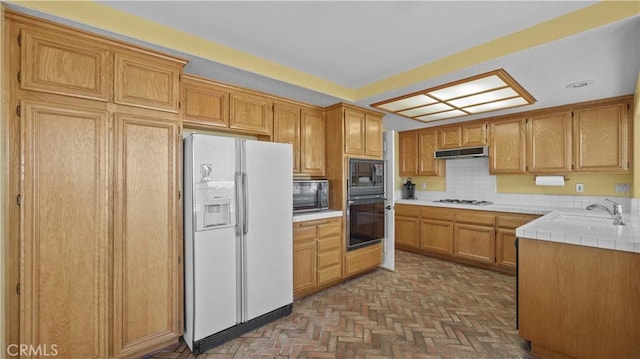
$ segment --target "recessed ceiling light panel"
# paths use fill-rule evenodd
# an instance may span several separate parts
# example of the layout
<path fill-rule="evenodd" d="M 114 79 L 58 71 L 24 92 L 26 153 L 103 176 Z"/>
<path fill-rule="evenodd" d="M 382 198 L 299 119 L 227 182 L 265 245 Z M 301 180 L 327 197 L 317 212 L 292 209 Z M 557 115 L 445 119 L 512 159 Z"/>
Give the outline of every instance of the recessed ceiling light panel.
<path fill-rule="evenodd" d="M 535 103 L 535 99 L 510 76 L 502 69 L 493 71 L 439 86 L 431 88 L 372 104 L 371 106 L 376 108 L 415 120 L 426 122 L 498 110 Z"/>

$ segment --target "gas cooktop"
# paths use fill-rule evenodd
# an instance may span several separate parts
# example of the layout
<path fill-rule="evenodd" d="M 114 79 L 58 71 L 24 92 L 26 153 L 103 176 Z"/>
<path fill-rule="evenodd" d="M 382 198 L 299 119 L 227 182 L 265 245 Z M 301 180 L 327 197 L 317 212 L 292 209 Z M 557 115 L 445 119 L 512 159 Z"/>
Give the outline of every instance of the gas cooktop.
<path fill-rule="evenodd" d="M 455 199 L 440 199 L 433 202 L 446 203 L 458 204 L 471 205 L 492 205 L 493 203 L 494 202 L 484 201 L 473 200 Z"/>

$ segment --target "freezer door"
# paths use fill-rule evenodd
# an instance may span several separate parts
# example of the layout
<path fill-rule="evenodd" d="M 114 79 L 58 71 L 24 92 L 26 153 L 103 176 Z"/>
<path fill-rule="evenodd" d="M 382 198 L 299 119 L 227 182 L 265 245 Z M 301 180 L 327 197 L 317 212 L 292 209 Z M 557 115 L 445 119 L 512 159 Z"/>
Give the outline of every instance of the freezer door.
<path fill-rule="evenodd" d="M 236 237 L 235 228 L 224 228 L 216 230 L 196 232 L 194 240 L 194 269 L 195 279 L 193 288 L 195 304 L 194 321 L 194 331 L 193 340 L 196 341 L 221 331 L 237 324 L 237 317 L 236 313 L 238 309 L 236 258 Z"/>
<path fill-rule="evenodd" d="M 194 134 L 192 140 L 193 151 L 192 156 L 192 177 L 195 199 L 194 214 L 196 231 L 210 230 L 234 226 L 236 222 L 236 190 L 235 186 L 236 174 L 240 167 L 239 159 L 237 155 L 236 140 L 232 138 Z"/>
<path fill-rule="evenodd" d="M 247 231 L 244 240 L 245 247 L 244 258 L 244 294 L 243 303 L 245 320 L 249 320 L 293 302 L 292 220 L 293 190 L 292 145 L 286 144 L 252 141 L 246 141 L 245 148 L 246 196 L 246 221 L 244 225 Z"/>

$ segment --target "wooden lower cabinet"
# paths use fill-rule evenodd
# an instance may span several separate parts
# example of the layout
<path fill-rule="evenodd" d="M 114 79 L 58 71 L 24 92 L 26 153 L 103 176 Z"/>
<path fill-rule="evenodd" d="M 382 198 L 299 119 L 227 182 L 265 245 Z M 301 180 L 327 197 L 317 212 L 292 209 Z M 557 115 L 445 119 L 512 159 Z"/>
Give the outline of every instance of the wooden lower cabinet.
<path fill-rule="evenodd" d="M 420 210 L 420 248 L 425 251 L 432 252 L 437 254 L 452 255 L 454 247 L 454 226 L 453 222 L 454 216 L 454 210 L 445 208 L 423 207 Z"/>
<path fill-rule="evenodd" d="M 463 263 L 477 265 L 484 268 L 515 274 L 516 266 L 515 229 L 520 226 L 539 217 L 538 215 L 523 214 L 460 209 L 417 205 L 397 204 L 395 208 L 395 244 L 397 249 L 405 250 Z"/>
<path fill-rule="evenodd" d="M 443 221 L 427 219 L 420 219 L 420 248 L 427 251 L 449 255 L 453 255 L 453 237 L 454 239 L 453 223 L 449 221 Z"/>
<path fill-rule="evenodd" d="M 293 224 L 294 242 L 293 264 L 294 298 L 298 298 L 320 290 L 329 285 L 336 283 L 342 279 L 342 259 L 343 255 L 342 224 L 342 217 L 336 217 L 327 219 L 298 222 Z"/>
<path fill-rule="evenodd" d="M 516 251 L 515 244 L 516 234 L 514 229 L 540 217 L 539 215 L 523 214 L 515 214 L 511 213 L 497 216 L 496 219 L 496 256 L 495 260 L 497 266 L 512 270 L 516 270 Z"/>
<path fill-rule="evenodd" d="M 490 227 L 470 224 L 459 224 L 455 223 L 454 246 L 454 255 L 459 257 L 481 262 L 494 263 L 495 231 L 494 227 Z"/>
<path fill-rule="evenodd" d="M 345 272 L 346 276 L 350 276 L 371 270 L 380 265 L 382 258 L 382 244 L 376 244 L 348 252 L 347 251 L 345 262 Z"/>
<path fill-rule="evenodd" d="M 418 249 L 420 246 L 420 222 L 418 210 L 413 206 L 397 204 L 395 208 L 395 246 L 400 249 Z"/>
<path fill-rule="evenodd" d="M 537 356 L 545 358 L 640 358 L 640 300 L 640 286 L 637 281 L 640 270 L 640 254 L 636 253 L 582 246 L 539 240 L 519 238 L 519 333 L 521 337 L 531 342 L 531 351 Z"/>

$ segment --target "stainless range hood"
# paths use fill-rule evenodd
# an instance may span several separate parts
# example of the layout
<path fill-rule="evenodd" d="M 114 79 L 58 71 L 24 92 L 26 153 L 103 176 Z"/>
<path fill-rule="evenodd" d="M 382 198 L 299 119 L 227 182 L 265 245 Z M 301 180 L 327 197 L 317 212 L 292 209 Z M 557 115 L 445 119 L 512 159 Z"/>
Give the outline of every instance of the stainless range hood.
<path fill-rule="evenodd" d="M 453 159 L 475 157 L 488 157 L 488 146 L 479 146 L 477 147 L 471 147 L 452 149 L 443 150 L 439 150 L 434 152 L 434 158 L 439 159 Z"/>

